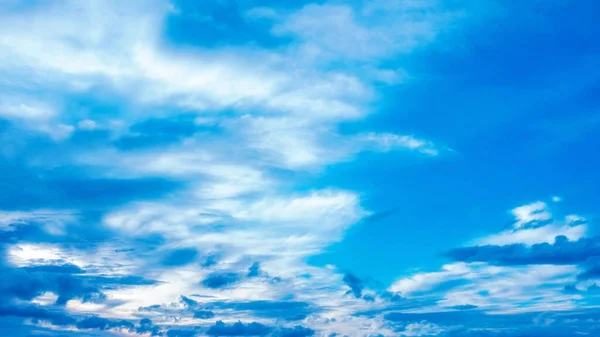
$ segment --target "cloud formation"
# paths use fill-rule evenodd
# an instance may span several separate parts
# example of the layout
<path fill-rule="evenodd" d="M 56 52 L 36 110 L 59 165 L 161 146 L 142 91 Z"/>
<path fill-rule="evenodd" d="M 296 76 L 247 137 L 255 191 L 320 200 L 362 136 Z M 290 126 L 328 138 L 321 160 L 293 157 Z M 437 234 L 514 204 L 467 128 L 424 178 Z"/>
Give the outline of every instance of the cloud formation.
<path fill-rule="evenodd" d="M 501 197 L 493 207 L 464 185 L 489 173 L 478 185 L 493 190 L 497 172 L 472 159 L 486 157 L 474 150 L 480 142 L 496 154 L 503 153 L 495 143 L 480 135 L 480 114 L 455 115 L 460 88 L 471 96 L 464 100 L 486 114 L 490 107 L 479 102 L 506 85 L 499 75 L 493 90 L 469 91 L 481 84 L 470 82 L 492 67 L 482 63 L 478 71 L 469 70 L 463 63 L 492 62 L 495 57 L 470 57 L 474 49 L 502 53 L 487 44 L 513 33 L 488 30 L 488 22 L 527 12 L 536 6 L 510 4 L 510 16 L 495 6 L 471 2 L 449 3 L 437 0 L 320 2 L 133 0 L 34 2 L 10 0 L 0 4 L 0 256 L 0 336 L 260 336 L 283 337 L 336 336 L 445 336 L 541 334 L 571 332 L 598 334 L 594 319 L 600 248 L 585 217 L 555 211 L 575 198 L 567 187 L 549 194 L 546 186 L 516 197 L 561 194 L 550 202 L 538 201 L 509 209 L 514 222 L 500 230 L 490 209 L 508 208 Z M 315 256 L 342 251 L 352 234 L 360 238 L 349 254 L 315 262 Z M 465 219 L 451 218 L 458 199 L 471 198 L 460 206 Z M 436 223 L 452 226 L 462 236 L 444 235 Z M 535 10 L 541 21 L 551 26 L 554 16 Z M 450 262 L 435 270 L 439 249 Z M 421 232 L 428 234 L 427 241 L 405 245 Z M 560 93 L 566 97 L 584 96 L 579 89 Z M 461 129 L 446 121 L 455 119 L 469 126 Z M 478 217 L 479 229 L 470 228 L 469 219 Z M 481 41 L 458 36 L 485 34 Z M 470 233 L 479 233 L 477 239 L 466 242 Z M 519 152 L 505 144 L 513 157 Z M 445 195 L 443 204 L 434 194 Z"/>
<path fill-rule="evenodd" d="M 539 243 L 528 247 L 522 244 L 516 244 L 501 246 L 491 246 L 493 245 L 467 247 L 454 249 L 446 253 L 448 257 L 456 261 L 471 262 L 485 262 L 503 265 L 553 264 L 576 264 L 584 262 L 591 258 L 597 257 L 600 253 L 600 248 L 597 238 L 582 238 L 576 241 L 569 241 L 566 236 L 556 236 L 554 243 Z"/>

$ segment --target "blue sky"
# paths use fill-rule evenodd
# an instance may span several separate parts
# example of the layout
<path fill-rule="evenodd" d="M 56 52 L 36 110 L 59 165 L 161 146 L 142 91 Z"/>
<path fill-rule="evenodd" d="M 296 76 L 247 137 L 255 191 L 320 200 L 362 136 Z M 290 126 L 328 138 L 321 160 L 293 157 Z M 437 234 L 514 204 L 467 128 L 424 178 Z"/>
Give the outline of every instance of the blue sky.
<path fill-rule="evenodd" d="M 594 1 L 444 1 L 440 0 L 302 1 L 231 0 L 35 1 L 6 0 L 0 3 L 0 140 L 0 336 L 262 336 L 285 337 L 322 336 L 563 337 L 600 335 L 600 241 L 598 225 L 600 174 L 596 152 L 600 146 L 599 75 L 600 46 L 595 41 L 600 29 L 595 21 L 600 5 Z"/>

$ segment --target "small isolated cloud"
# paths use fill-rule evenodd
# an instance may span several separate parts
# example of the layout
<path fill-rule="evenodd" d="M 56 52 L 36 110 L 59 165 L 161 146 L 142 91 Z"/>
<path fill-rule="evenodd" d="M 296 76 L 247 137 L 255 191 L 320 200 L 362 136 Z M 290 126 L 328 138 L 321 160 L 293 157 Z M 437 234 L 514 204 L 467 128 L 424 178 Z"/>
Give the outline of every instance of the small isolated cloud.
<path fill-rule="evenodd" d="M 429 156 L 438 156 L 443 150 L 436 146 L 433 142 L 417 138 L 411 135 L 400 135 L 389 133 L 367 133 L 369 134 L 362 135 L 358 137 L 359 141 L 364 144 L 365 148 L 385 152 L 396 150 L 413 150 Z"/>
<path fill-rule="evenodd" d="M 97 123 L 94 121 L 89 119 L 86 119 L 79 121 L 77 125 L 79 129 L 88 131 L 93 130 L 97 128 Z"/>
<path fill-rule="evenodd" d="M 537 226 L 544 223 L 552 218 L 552 216 L 548 209 L 546 203 L 539 201 L 537 202 L 521 206 L 514 208 L 511 212 L 516 219 L 516 223 L 514 225 L 515 228 L 521 228 L 526 226 L 530 227 L 533 226 Z"/>

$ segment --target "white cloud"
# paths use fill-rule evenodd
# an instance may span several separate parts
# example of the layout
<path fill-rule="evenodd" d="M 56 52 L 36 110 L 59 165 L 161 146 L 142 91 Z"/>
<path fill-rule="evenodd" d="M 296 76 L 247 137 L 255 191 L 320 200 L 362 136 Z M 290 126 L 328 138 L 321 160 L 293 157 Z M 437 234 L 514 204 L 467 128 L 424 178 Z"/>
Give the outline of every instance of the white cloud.
<path fill-rule="evenodd" d="M 515 217 L 515 222 L 512 229 L 498 233 L 476 240 L 476 244 L 502 245 L 522 243 L 522 244 L 531 245 L 538 243 L 553 243 L 556 237 L 562 235 L 567 237 L 570 241 L 575 241 L 585 236 L 587 232 L 587 224 L 584 218 L 574 215 L 566 216 L 563 222 L 554 219 L 547 205 L 541 201 L 513 208 L 511 212 Z"/>
<path fill-rule="evenodd" d="M 135 255 L 134 253 L 125 253 L 115 254 L 116 248 L 122 248 L 123 240 L 119 238 L 115 238 L 110 243 L 104 244 L 92 245 L 85 247 L 78 247 L 58 244 L 36 243 L 20 243 L 7 246 L 7 258 L 8 262 L 15 266 L 22 267 L 36 265 L 59 264 L 73 264 L 85 270 L 88 274 L 115 275 L 129 275 L 140 267 L 144 265 L 144 257 Z"/>
<path fill-rule="evenodd" d="M 40 127 L 39 130 L 47 134 L 55 140 L 63 140 L 70 137 L 73 132 L 75 128 L 73 126 L 64 124 L 59 124 L 55 125 L 45 125 Z"/>
<path fill-rule="evenodd" d="M 68 90 L 86 90 L 83 83 L 109 85 L 135 102 L 151 105 L 167 104 L 193 110 L 202 115 L 206 109 L 215 110 L 233 108 L 241 114 L 258 109 L 264 113 L 264 117 L 241 119 L 230 131 L 243 136 L 248 145 L 279 166 L 311 168 L 345 159 L 351 146 L 338 147 L 326 139 L 341 138 L 335 131 L 336 122 L 363 117 L 368 114 L 367 105 L 374 96 L 372 87 L 367 83 L 373 76 L 382 77 L 385 82 L 395 82 L 397 74 L 386 69 L 378 69 L 376 64 L 368 66 L 367 77 L 363 78 L 352 69 L 329 70 L 299 56 L 297 48 L 291 46 L 279 52 L 244 48 L 185 51 L 169 49 L 160 42 L 165 17 L 172 10 L 166 2 L 156 0 L 154 6 L 147 6 L 142 2 L 134 1 L 125 6 L 112 2 L 91 1 L 85 2 L 68 1 L 44 6 L 16 15 L 2 12 L 2 26 L 11 27 L 0 32 L 0 45 L 4 46 L 0 55 L 8 72 L 14 69 L 35 69 L 28 77 L 53 87 L 59 83 Z M 289 18 L 277 17 L 295 26 L 310 18 L 307 12 L 325 10 L 337 13 L 342 26 L 348 24 L 360 31 L 365 30 L 367 37 L 389 35 L 388 31 L 377 32 L 379 28 L 362 27 L 350 21 L 353 9 L 333 6 L 307 6 Z M 400 29 L 401 35 L 423 34 L 414 28 L 427 22 L 433 30 L 440 29 L 438 21 L 423 18 L 407 9 L 395 8 L 392 15 L 401 15 L 404 24 L 411 25 L 409 30 Z M 437 150 L 426 141 L 399 136 L 386 146 L 378 139 L 379 148 L 385 150 L 392 146 L 418 147 L 421 152 L 433 155 Z M 73 131 L 73 127 L 63 122 L 43 127 L 45 131 L 57 139 L 65 139 Z M 371 8 L 366 15 L 379 17 L 385 13 Z M 353 35 L 346 31 L 341 31 L 336 38 Z M 92 125 L 85 121 L 79 128 L 88 128 Z M 422 43 L 428 43 L 432 38 L 418 39 Z M 422 5 L 429 13 L 434 6 Z M 310 38 L 320 39 L 323 34 L 319 33 Z M 373 48 L 381 48 L 377 41 Z M 382 134 L 379 138 L 393 136 Z"/>
<path fill-rule="evenodd" d="M 546 203 L 540 201 L 517 207 L 511 210 L 511 213 L 515 216 L 516 222 L 514 225 L 515 228 L 520 228 L 533 223 L 535 226 L 535 222 L 545 221 L 550 220 L 552 216 L 547 207 Z"/>
<path fill-rule="evenodd" d="M 0 95 L 0 116 L 11 121 L 16 124 L 25 128 L 46 134 L 56 140 L 61 140 L 69 137 L 74 128 L 71 126 L 57 122 L 56 119 L 59 115 L 61 110 L 58 104 L 54 102 L 48 102 L 24 95 Z"/>
<path fill-rule="evenodd" d="M 152 288 L 120 289 L 109 293 L 110 297 L 125 303 L 111 311 L 121 316 L 130 315 L 140 306 L 176 301 L 180 294 L 197 294 L 209 296 L 209 300 L 254 300 L 276 299 L 293 294 L 297 300 L 305 300 L 317 305 L 336 306 L 337 300 L 331 297 L 331 291 L 337 292 L 341 299 L 345 291 L 341 279 L 335 270 L 325 269 L 307 266 L 304 261 L 308 256 L 318 253 L 328 244 L 340 240 L 345 229 L 367 214 L 360 206 L 358 196 L 350 192 L 331 190 L 324 190 L 295 195 L 264 195 L 248 199 L 243 196 L 214 199 L 205 199 L 194 193 L 168 201 L 130 205 L 107 215 L 104 220 L 106 225 L 128 236 L 142 236 L 154 233 L 164 235 L 169 247 L 196 247 L 204 252 L 218 252 L 220 259 L 214 270 L 237 270 L 244 275 L 252 261 L 261 260 L 261 271 L 283 279 L 275 284 L 259 280 L 242 280 L 230 289 L 218 290 L 204 288 L 197 282 L 210 273 L 211 269 L 189 266 L 179 269 L 170 269 L 153 277 L 165 282 Z M 305 281 L 297 276 L 310 272 L 311 278 Z M 359 299 L 352 299 L 351 302 L 366 303 Z"/>
<path fill-rule="evenodd" d="M 14 97 L 3 95 L 0 98 L 0 116 L 9 119 L 28 122 L 39 123 L 45 122 L 57 114 L 55 107 L 46 103 L 38 101 L 30 97 Z"/>
<path fill-rule="evenodd" d="M 88 119 L 84 119 L 84 120 L 79 121 L 77 125 L 79 129 L 86 130 L 93 130 L 97 128 L 97 123 L 93 120 Z"/>
<path fill-rule="evenodd" d="M 44 293 L 34 298 L 31 302 L 40 305 L 45 306 L 52 305 L 57 302 L 55 301 L 58 299 L 58 295 L 55 294 L 51 292 L 44 292 Z"/>
<path fill-rule="evenodd" d="M 401 332 L 400 331 L 401 336 L 434 336 L 439 334 L 445 331 L 446 329 L 436 324 L 431 323 L 426 321 L 416 322 L 407 324 Z"/>
<path fill-rule="evenodd" d="M 20 266 L 26 266 L 30 264 L 45 263 L 49 261 L 58 261 L 67 256 L 68 254 L 64 253 L 60 248 L 50 245 L 44 244 L 22 244 L 10 246 L 7 250 L 8 259 L 12 264 Z"/>
<path fill-rule="evenodd" d="M 255 200 L 247 200 L 243 198 L 213 199 L 196 199 L 187 195 L 181 199 L 173 199 L 171 203 L 151 203 L 127 206 L 125 209 L 106 215 L 105 222 L 108 226 L 123 231 L 141 235 L 149 233 L 159 233 L 178 242 L 201 244 L 203 247 L 224 245 L 235 248 L 238 254 L 259 255 L 265 256 L 282 254 L 286 256 L 290 255 L 301 258 L 322 248 L 325 244 L 339 240 L 344 229 L 356 222 L 367 213 L 360 208 L 358 197 L 351 193 L 340 191 L 325 190 L 298 197 L 272 196 L 264 196 Z M 221 222 L 228 227 L 217 229 L 211 226 Z"/>
<path fill-rule="evenodd" d="M 455 263 L 453 264 L 448 264 L 443 266 L 439 272 L 423 273 L 417 273 L 409 277 L 403 278 L 393 283 L 390 287 L 390 291 L 397 292 L 404 294 L 408 294 L 427 291 L 432 289 L 441 283 L 467 277 L 477 265 L 471 265 L 464 263 Z"/>
<path fill-rule="evenodd" d="M 356 335 L 393 334 L 381 316 L 371 318 L 352 316 L 356 311 L 379 306 L 344 295 L 346 291 L 337 269 L 307 266 L 305 259 L 342 238 L 345 230 L 367 215 L 356 192 L 328 188 L 294 193 L 295 175 L 344 161 L 361 151 L 388 151 L 406 149 L 435 157 L 444 148 L 414 136 L 381 132 L 342 136 L 337 130 L 340 123 L 357 121 L 369 115 L 369 106 L 377 97 L 372 80 L 395 85 L 407 76 L 403 69 L 379 68 L 386 58 L 413 50 L 432 41 L 460 13 L 440 11 L 436 1 L 370 1 L 363 6 L 309 5 L 285 15 L 264 7 L 247 12 L 248 18 L 275 21 L 274 33 L 297 37 L 293 44 L 272 51 L 242 46 L 207 50 L 201 47 L 184 51 L 164 43 L 165 18 L 174 11 L 167 1 L 64 1 L 40 4 L 22 13 L 0 11 L 0 69 L 5 78 L 0 81 L 23 88 L 35 83 L 36 90 L 60 91 L 64 94 L 88 92 L 100 86 L 127 100 L 112 125 L 99 119 L 101 113 L 78 116 L 75 120 L 51 100 L 0 98 L 0 115 L 61 140 L 69 137 L 76 127 L 83 130 L 119 124 L 122 130 L 131 122 L 156 115 L 167 118 L 173 111 L 197 113 L 196 125 L 219 125 L 221 134 L 191 136 L 176 144 L 148 150 L 119 151 L 108 147 L 75 155 L 77 163 L 85 163 L 111 177 L 156 176 L 187 181 L 187 188 L 148 202 L 132 202 L 106 214 L 101 223 L 126 239 L 146 238 L 150 234 L 159 234 L 164 239 L 157 252 L 184 246 L 221 254 L 218 265 L 208 268 L 192 265 L 166 270 L 145 254 L 115 254 L 119 235 L 111 243 L 84 250 L 48 244 L 16 244 L 8 246 L 8 261 L 18 267 L 59 261 L 78 265 L 92 273 L 113 275 L 140 274 L 162 281 L 156 285 L 106 290 L 107 297 L 115 306 L 69 301 L 66 310 L 79 313 L 96 313 L 115 318 L 134 318 L 139 306 L 173 302 L 182 294 L 200 294 L 214 300 L 256 300 L 290 298 L 309 301 L 324 310 L 304 321 L 322 332 Z M 572 266 L 497 267 L 479 263 L 454 263 L 443 266 L 441 271 L 417 274 L 398 280 L 389 288 L 406 296 L 444 295 L 435 308 L 473 303 L 493 312 L 570 308 L 573 297 L 559 293 L 565 282 L 572 282 L 578 270 Z M 539 202 L 511 210 L 516 219 L 515 229 L 481 240 L 490 244 L 547 242 L 560 233 L 574 240 L 583 236 L 587 227 L 576 217 L 567 218 L 567 223 L 539 225 L 553 219 L 545 203 Z M 253 260 L 260 260 L 262 270 L 281 279 L 278 284 L 257 280 L 243 280 L 230 289 L 212 290 L 198 283 L 212 271 L 231 270 L 242 273 Z M 66 219 L 39 213 L 0 212 L 0 228 L 10 230 L 23 223 L 36 220 L 58 235 Z M 405 336 L 441 333 L 440 326 L 424 322 L 406 325 Z M 449 290 L 439 286 L 449 281 L 468 281 Z M 53 293 L 35 298 L 36 303 L 46 304 L 53 299 Z M 291 179 L 278 178 L 274 172 L 283 168 Z M 334 70 L 325 66 L 331 61 L 351 61 L 339 63 Z M 234 110 L 233 116 L 222 116 L 219 110 Z M 310 281 L 296 277 L 310 272 Z"/>
<path fill-rule="evenodd" d="M 474 305 L 489 313 L 510 313 L 544 311 L 567 310 L 576 306 L 575 302 L 580 296 L 576 294 L 565 294 L 564 286 L 575 283 L 580 270 L 576 265 L 547 265 L 497 266 L 482 262 L 470 263 L 458 262 L 443 266 L 439 271 L 418 273 L 399 279 L 390 286 L 390 290 L 411 298 L 429 298 L 444 297 L 432 307 L 418 309 L 432 311 L 446 310 L 450 307 L 464 305 Z M 554 220 L 546 204 L 541 201 L 514 208 L 512 212 L 516 221 L 513 229 L 475 240 L 474 245 L 495 245 L 553 243 L 557 235 L 563 235 L 573 242 L 586 236 L 587 224 L 583 218 L 573 215 L 568 216 L 561 222 Z"/>
<path fill-rule="evenodd" d="M 79 299 L 72 299 L 67 302 L 65 306 L 66 311 L 77 314 L 81 314 L 96 315 L 105 313 L 106 305 L 104 304 L 89 302 L 84 302 Z"/>
<path fill-rule="evenodd" d="M 131 1 L 126 7 L 114 2 L 90 1 L 86 2 L 65 1 L 14 15 L 3 12 L 0 37 L 0 45 L 4 47 L 0 57 L 8 71 L 25 67 L 33 68 L 45 75 L 38 81 L 65 82 L 74 91 L 84 83 L 107 83 L 128 94 L 134 99 L 146 103 L 167 103 L 196 110 L 231 108 L 241 109 L 258 106 L 279 111 L 299 113 L 312 113 L 316 119 L 326 115 L 355 116 L 360 114 L 355 107 L 344 102 L 348 100 L 356 101 L 357 92 L 366 90 L 365 85 L 351 75 L 315 71 L 314 68 L 292 68 L 295 60 L 268 51 L 244 50 L 215 51 L 201 50 L 193 52 L 170 51 L 160 44 L 164 17 L 170 12 L 165 1 L 154 1 L 155 6 L 148 6 L 142 1 Z M 51 80 L 46 77 L 55 74 Z"/>
<path fill-rule="evenodd" d="M 280 34 L 291 33 L 298 35 L 308 43 L 307 48 L 313 47 L 318 49 L 320 53 L 344 54 L 345 57 L 364 59 L 380 56 L 388 52 L 394 42 L 390 37 L 376 31 L 363 27 L 356 22 L 354 11 L 351 6 L 333 5 L 318 5 L 310 4 L 294 14 L 274 31 Z M 321 20 L 326 16 L 329 20 Z"/>
<path fill-rule="evenodd" d="M 317 123 L 305 118 L 283 117 L 252 117 L 247 115 L 232 123 L 230 129 L 239 130 L 243 138 L 253 150 L 258 151 L 262 159 L 277 166 L 295 169 L 325 165 L 342 159 L 344 155 L 340 149 L 336 149 L 334 145 L 323 146 L 323 138 L 336 139 L 329 129 L 330 125 Z"/>
<path fill-rule="evenodd" d="M 526 228 L 518 230 L 505 231 L 501 233 L 496 234 L 477 240 L 477 244 L 500 245 L 504 245 L 520 243 L 528 245 L 532 245 L 538 243 L 554 243 L 556 236 L 563 235 L 567 237 L 571 241 L 575 241 L 585 236 L 588 227 L 584 224 L 574 226 L 554 224 L 544 226 L 535 228 Z"/>
<path fill-rule="evenodd" d="M 369 133 L 358 137 L 360 141 L 364 142 L 366 147 L 372 146 L 374 149 L 385 152 L 398 149 L 405 149 L 414 150 L 430 156 L 436 156 L 441 152 L 432 142 L 425 140 L 416 138 L 411 135 L 400 135 L 389 133 Z"/>
<path fill-rule="evenodd" d="M 282 23 L 275 27 L 274 32 L 281 35 L 290 34 L 297 36 L 304 41 L 304 48 L 306 52 L 325 60 L 338 58 L 370 61 L 388 57 L 395 54 L 409 52 L 421 45 L 432 41 L 439 32 L 445 28 L 461 14 L 457 12 L 438 12 L 439 7 L 435 1 L 404 1 L 395 5 L 390 5 L 388 1 L 371 1 L 353 8 L 351 5 L 310 4 L 286 18 Z M 323 21 L 324 16 L 329 19 Z"/>
<path fill-rule="evenodd" d="M 391 291 L 401 292 L 405 296 L 412 298 L 444 296 L 435 306 L 419 308 L 418 311 L 432 311 L 445 310 L 449 307 L 464 305 L 474 305 L 491 313 L 526 311 L 535 311 L 547 306 L 545 310 L 562 310 L 573 306 L 574 295 L 564 295 L 563 290 L 565 285 L 574 282 L 579 271 L 577 267 L 573 266 L 538 265 L 510 267 L 488 265 L 484 263 L 454 263 L 445 266 L 439 272 L 420 273 L 398 280 L 390 287 Z M 445 289 L 443 284 L 455 282 L 454 286 Z"/>
<path fill-rule="evenodd" d="M 338 333 L 342 336 L 359 336 L 363 337 L 374 336 L 381 334 L 388 336 L 397 335 L 389 326 L 381 314 L 374 317 L 356 316 L 349 315 L 351 312 L 342 312 L 338 313 L 327 313 L 317 318 L 309 318 L 305 321 L 307 325 L 315 328 L 324 336 L 328 336 L 334 333 Z"/>
<path fill-rule="evenodd" d="M 324 308 L 321 316 L 308 318 L 323 331 L 359 334 L 394 333 L 386 328 L 382 317 L 371 319 L 350 316 L 354 312 L 378 305 L 345 295 L 346 289 L 336 268 L 309 267 L 304 260 L 342 238 L 345 230 L 367 215 L 356 192 L 329 188 L 294 193 L 297 175 L 312 174 L 329 165 L 345 161 L 361 151 L 386 151 L 408 149 L 434 156 L 440 149 L 427 140 L 388 133 L 372 133 L 344 136 L 337 131 L 339 123 L 359 121 L 370 113 L 369 105 L 377 96 L 371 81 L 398 83 L 406 75 L 402 69 L 379 69 L 378 61 L 365 62 L 368 57 L 384 58 L 396 52 L 407 52 L 434 39 L 440 21 L 425 22 L 434 14 L 426 5 L 427 17 L 397 7 L 392 14 L 365 7 L 359 11 L 341 6 L 309 6 L 287 16 L 270 9 L 252 10 L 248 17 L 275 20 L 278 31 L 297 34 L 303 41 L 272 50 L 244 46 L 210 49 L 177 49 L 164 42 L 165 19 L 174 11 L 166 1 L 67 1 L 39 4 L 23 12 L 0 12 L 0 71 L 12 82 L 61 95 L 88 93 L 101 87 L 125 100 L 123 106 L 106 120 L 105 111 L 71 111 L 35 101 L 7 105 L 4 114 L 56 139 L 66 139 L 77 129 L 113 128 L 116 134 L 138 120 L 155 116 L 167 118 L 172 114 L 195 113 L 195 124 L 217 126 L 220 132 L 192 135 L 175 144 L 160 145 L 155 148 L 123 151 L 108 146 L 71 154 L 75 164 L 84 164 L 107 177 L 164 177 L 187 182 L 186 188 L 152 201 L 128 203 L 106 214 L 101 223 L 117 234 L 111 244 L 100 244 L 86 251 L 54 245 L 17 244 L 9 247 L 9 261 L 19 266 L 58 260 L 85 268 L 89 273 L 123 275 L 134 273 L 162 281 L 156 285 L 107 290 L 108 303 L 121 303 L 115 306 L 68 301 L 67 310 L 79 313 L 95 312 L 113 318 L 133 318 L 139 306 L 175 302 L 180 295 L 196 293 L 222 300 L 279 299 L 294 296 Z M 115 253 L 115 248 L 124 240 L 143 238 L 156 233 L 166 240 L 156 249 L 160 253 L 179 246 L 220 253 L 219 265 L 209 268 L 192 265 L 167 270 L 153 264 L 150 257 L 135 253 Z M 198 283 L 211 271 L 232 270 L 242 273 L 253 260 L 261 260 L 261 269 L 270 275 L 281 277 L 280 284 L 255 280 L 242 280 L 231 289 L 211 290 Z M 359 67 L 325 67 L 321 55 L 337 59 L 342 55 L 365 63 Z M 309 15 L 331 13 L 333 20 L 317 22 Z M 366 24 L 365 18 L 383 18 L 380 25 Z M 388 25 L 400 13 L 402 24 Z M 310 281 L 297 277 L 310 272 Z M 17 215 L 9 214 L 5 218 L 13 222 Z M 282 170 L 292 178 L 277 176 Z M 337 35 L 337 45 L 328 44 Z M 312 51 L 318 58 L 307 57 Z M 235 111 L 224 115 L 221 110 Z"/>

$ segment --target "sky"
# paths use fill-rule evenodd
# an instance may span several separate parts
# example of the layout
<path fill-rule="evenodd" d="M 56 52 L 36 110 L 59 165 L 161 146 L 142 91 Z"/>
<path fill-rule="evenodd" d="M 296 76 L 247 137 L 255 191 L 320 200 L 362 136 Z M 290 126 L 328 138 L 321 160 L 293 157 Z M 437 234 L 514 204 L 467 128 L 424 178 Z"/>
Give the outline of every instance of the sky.
<path fill-rule="evenodd" d="M 269 1 L 265 0 L 62 0 L 40 1 L 0 0 L 0 336 L 96 337 L 135 336 L 406 337 L 563 337 L 600 335 L 600 174 L 597 150 L 600 146 L 600 51 L 597 1 L 534 0 L 530 1 L 470 0 Z"/>

